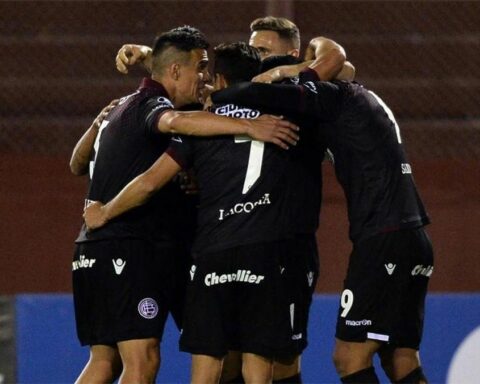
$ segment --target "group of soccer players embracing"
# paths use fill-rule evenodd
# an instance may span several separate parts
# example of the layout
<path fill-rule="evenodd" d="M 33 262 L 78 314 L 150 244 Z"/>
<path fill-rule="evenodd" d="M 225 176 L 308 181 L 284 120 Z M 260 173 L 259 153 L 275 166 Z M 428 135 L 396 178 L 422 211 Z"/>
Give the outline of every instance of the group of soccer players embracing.
<path fill-rule="evenodd" d="M 340 45 L 322 36 L 311 40 L 303 60 L 299 60 L 300 37 L 298 28 L 287 19 L 266 16 L 251 23 L 251 41 L 217 45 L 214 49 L 213 77 L 208 71 L 207 40 L 195 27 L 178 27 L 156 37 L 153 47 L 124 45 L 117 56 L 117 68 L 126 74 L 128 65 L 142 63 L 152 74 L 143 80 L 137 90 L 106 107 L 75 146 L 70 165 L 74 174 L 91 174 L 82 227 L 77 241 L 72 270 L 77 331 L 81 344 L 90 346 L 90 359 L 76 382 L 86 383 L 154 383 L 160 364 L 160 341 L 169 311 L 181 329 L 180 350 L 192 354 L 191 383 L 301 383 L 300 355 L 307 346 L 307 329 L 310 306 L 319 270 L 315 234 L 318 228 L 322 188 L 321 165 L 327 151 L 346 197 L 353 247 L 340 301 L 333 358 L 341 383 L 378 383 L 372 360 L 377 352 L 387 375 L 393 383 L 426 383 L 418 353 L 422 332 L 425 295 L 433 266 L 432 247 L 423 227 L 430 222 L 416 189 L 395 118 L 386 104 L 374 93 L 353 81 L 354 70 Z"/>

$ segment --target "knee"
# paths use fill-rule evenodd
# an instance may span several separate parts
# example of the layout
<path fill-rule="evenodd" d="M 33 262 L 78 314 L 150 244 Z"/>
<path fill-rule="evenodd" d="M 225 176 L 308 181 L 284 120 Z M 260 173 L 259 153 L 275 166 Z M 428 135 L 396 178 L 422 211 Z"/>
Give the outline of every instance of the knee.
<path fill-rule="evenodd" d="M 357 343 L 337 342 L 333 354 L 333 362 L 338 373 L 341 377 L 372 366 L 372 360 L 374 351 L 367 347 L 368 345 L 361 343 Z"/>
<path fill-rule="evenodd" d="M 123 378 L 127 377 L 136 382 L 142 383 L 145 382 L 153 382 L 160 366 L 160 352 L 157 343 L 148 343 L 131 349 L 121 351 L 121 354 L 123 366 Z"/>

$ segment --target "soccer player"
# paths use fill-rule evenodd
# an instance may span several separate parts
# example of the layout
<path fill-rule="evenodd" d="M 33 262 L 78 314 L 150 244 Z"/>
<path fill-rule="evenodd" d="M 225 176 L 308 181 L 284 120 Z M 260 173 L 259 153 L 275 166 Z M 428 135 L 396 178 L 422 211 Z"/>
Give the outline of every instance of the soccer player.
<path fill-rule="evenodd" d="M 182 241 L 180 192 L 169 184 L 148 204 L 112 221 L 99 231 L 89 232 L 85 226 L 80 231 L 72 265 L 75 310 L 78 335 L 82 345 L 90 345 L 90 359 L 76 382 L 82 383 L 113 382 L 122 366 L 120 382 L 150 383 L 154 381 L 160 363 L 159 346 L 169 304 L 165 299 L 165 288 L 158 281 L 169 280 L 171 272 L 165 264 L 177 257 L 182 248 L 177 245 Z M 194 28 L 181 27 L 162 34 L 154 43 L 152 77 L 144 80 L 135 92 L 122 98 L 101 123 L 94 144 L 94 158 L 89 164 L 91 182 L 87 196 L 86 205 L 92 200 L 108 201 L 130 181 L 151 166 L 167 147 L 172 133 L 183 133 L 188 135 L 247 134 L 255 139 L 273 142 L 284 148 L 295 143 L 297 136 L 292 130 L 296 128 L 293 124 L 268 116 L 249 121 L 213 115 L 207 112 L 179 112 L 173 109 L 198 101 L 200 93 L 209 77 L 207 70 L 208 59 L 207 54 L 208 43 L 202 34 Z M 89 132 L 80 147 L 86 150 L 93 136 Z M 73 168 L 82 171 L 82 164 L 78 163 Z"/>
<path fill-rule="evenodd" d="M 256 81 L 270 82 L 277 78 L 294 77 L 309 64 L 313 65 L 321 79 L 328 80 L 335 78 L 346 80 L 353 80 L 355 73 L 355 69 L 352 64 L 346 61 L 345 50 L 337 43 L 325 37 L 316 37 L 310 41 L 305 54 L 305 62 L 298 61 L 293 65 L 284 65 L 255 77 Z M 262 59 L 278 55 L 288 55 L 298 59 L 300 55 L 300 33 L 298 27 L 288 19 L 279 17 L 268 16 L 256 19 L 250 25 L 251 34 L 249 44 L 259 50 Z M 126 74 L 128 70 L 127 66 L 141 63 L 148 71 L 151 66 L 151 50 L 148 46 L 125 44 L 119 51 L 116 58 L 116 66 L 119 71 Z M 275 363 L 274 376 L 276 382 L 301 383 L 300 362 L 298 358 L 290 364 Z M 229 380 L 236 369 L 229 367 L 242 365 L 234 362 L 238 356 L 231 355 L 226 359 L 224 376 Z M 233 382 L 240 382 L 241 378 L 233 378 Z"/>
<path fill-rule="evenodd" d="M 326 144 L 333 155 L 335 171 L 346 197 L 350 224 L 350 238 L 353 245 L 338 314 L 334 360 L 339 375 L 343 383 L 379 383 L 372 364 L 373 355 L 378 353 L 386 374 L 394 383 L 426 383 L 418 354 L 423 328 L 425 297 L 430 276 L 433 270 L 433 253 L 430 241 L 424 229 L 429 219 L 414 183 L 411 166 L 407 161 L 399 127 L 390 108 L 373 92 L 356 83 L 342 82 L 319 82 L 316 73 L 309 68 L 302 75 L 300 81 L 304 86 L 258 84 L 250 83 L 232 87 L 212 96 L 213 102 L 220 103 L 226 100 L 248 106 L 255 96 L 255 105 L 265 108 L 280 104 L 290 106 L 295 110 L 301 105 L 305 106 L 305 112 L 319 121 L 319 139 Z"/>
<path fill-rule="evenodd" d="M 131 208 L 143 203 L 183 167 L 194 166 L 199 186 L 199 216 L 195 244 L 195 264 L 191 270 L 192 281 L 188 290 L 181 345 L 182 350 L 192 353 L 192 382 L 213 383 L 219 381 L 222 361 L 228 350 L 234 349 L 242 352 L 243 362 L 242 372 L 246 382 L 266 383 L 271 381 L 273 359 L 293 358 L 305 348 L 308 312 L 317 270 L 315 232 L 317 227 L 321 190 L 321 174 L 318 165 L 322 154 L 309 145 L 313 140 L 300 141 L 298 146 L 287 152 L 262 142 L 249 140 L 241 136 L 228 136 L 197 140 L 182 136 L 173 139 L 171 146 L 148 171 L 136 178 L 118 195 L 106 205 L 95 203 L 86 209 L 84 216 L 88 227 L 96 228 Z M 257 50 L 243 43 L 219 46 L 215 50 L 215 87 L 220 88 L 249 79 L 258 73 L 260 59 Z M 256 118 L 260 111 L 227 103 L 212 107 L 216 114 Z M 305 135 L 312 131 L 307 128 L 300 132 Z M 305 214 L 297 214 L 303 209 Z"/>

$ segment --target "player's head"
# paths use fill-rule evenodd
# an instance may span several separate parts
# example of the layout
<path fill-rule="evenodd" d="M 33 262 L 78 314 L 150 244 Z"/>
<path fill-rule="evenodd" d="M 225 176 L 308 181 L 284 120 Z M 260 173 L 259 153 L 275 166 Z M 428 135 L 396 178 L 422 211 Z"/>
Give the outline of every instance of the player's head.
<path fill-rule="evenodd" d="M 152 77 L 167 86 L 170 96 L 177 107 L 188 103 L 197 102 L 201 91 L 205 84 L 209 80 L 208 67 L 208 58 L 207 51 L 209 44 L 204 36 L 198 29 L 186 26 L 173 29 L 158 36 L 155 40 L 152 53 Z"/>
<path fill-rule="evenodd" d="M 298 27 L 288 19 L 279 17 L 267 16 L 268 17 L 259 18 L 253 21 L 250 26 L 251 34 L 249 44 L 259 49 L 260 53 L 262 59 L 274 55 L 290 55 L 298 57 L 300 53 L 300 33 Z"/>
<path fill-rule="evenodd" d="M 259 74 L 261 59 L 258 50 L 244 42 L 237 42 L 228 44 L 220 44 L 214 48 L 214 75 L 215 89 L 221 89 L 239 82 L 249 81 L 255 76 Z"/>

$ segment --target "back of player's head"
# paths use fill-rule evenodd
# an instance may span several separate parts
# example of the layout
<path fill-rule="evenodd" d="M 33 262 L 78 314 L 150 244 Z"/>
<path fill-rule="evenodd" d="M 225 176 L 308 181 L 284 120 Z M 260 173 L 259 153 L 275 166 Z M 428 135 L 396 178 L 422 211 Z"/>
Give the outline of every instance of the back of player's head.
<path fill-rule="evenodd" d="M 255 19 L 250 25 L 251 32 L 260 31 L 272 31 L 277 32 L 278 36 L 282 39 L 289 42 L 294 49 L 300 49 L 300 33 L 298 27 L 291 21 L 285 18 L 270 16 L 259 18 Z"/>
<path fill-rule="evenodd" d="M 214 74 L 220 74 L 224 76 L 226 80 L 230 85 L 244 81 L 249 81 L 254 77 L 260 73 L 261 58 L 257 49 L 249 45 L 245 42 L 235 42 L 237 43 L 221 44 L 214 48 Z"/>
<path fill-rule="evenodd" d="M 153 58 L 153 69 L 159 72 L 175 60 L 182 62 L 188 62 L 191 50 L 200 49 L 208 49 L 209 44 L 205 36 L 198 29 L 188 26 L 175 28 L 158 36 L 154 41 L 152 54 Z"/>
<path fill-rule="evenodd" d="M 261 64 L 260 72 L 262 73 L 279 66 L 290 65 L 298 64 L 303 62 L 302 60 L 296 57 L 289 55 L 277 55 L 275 56 L 271 56 L 264 59 Z"/>

